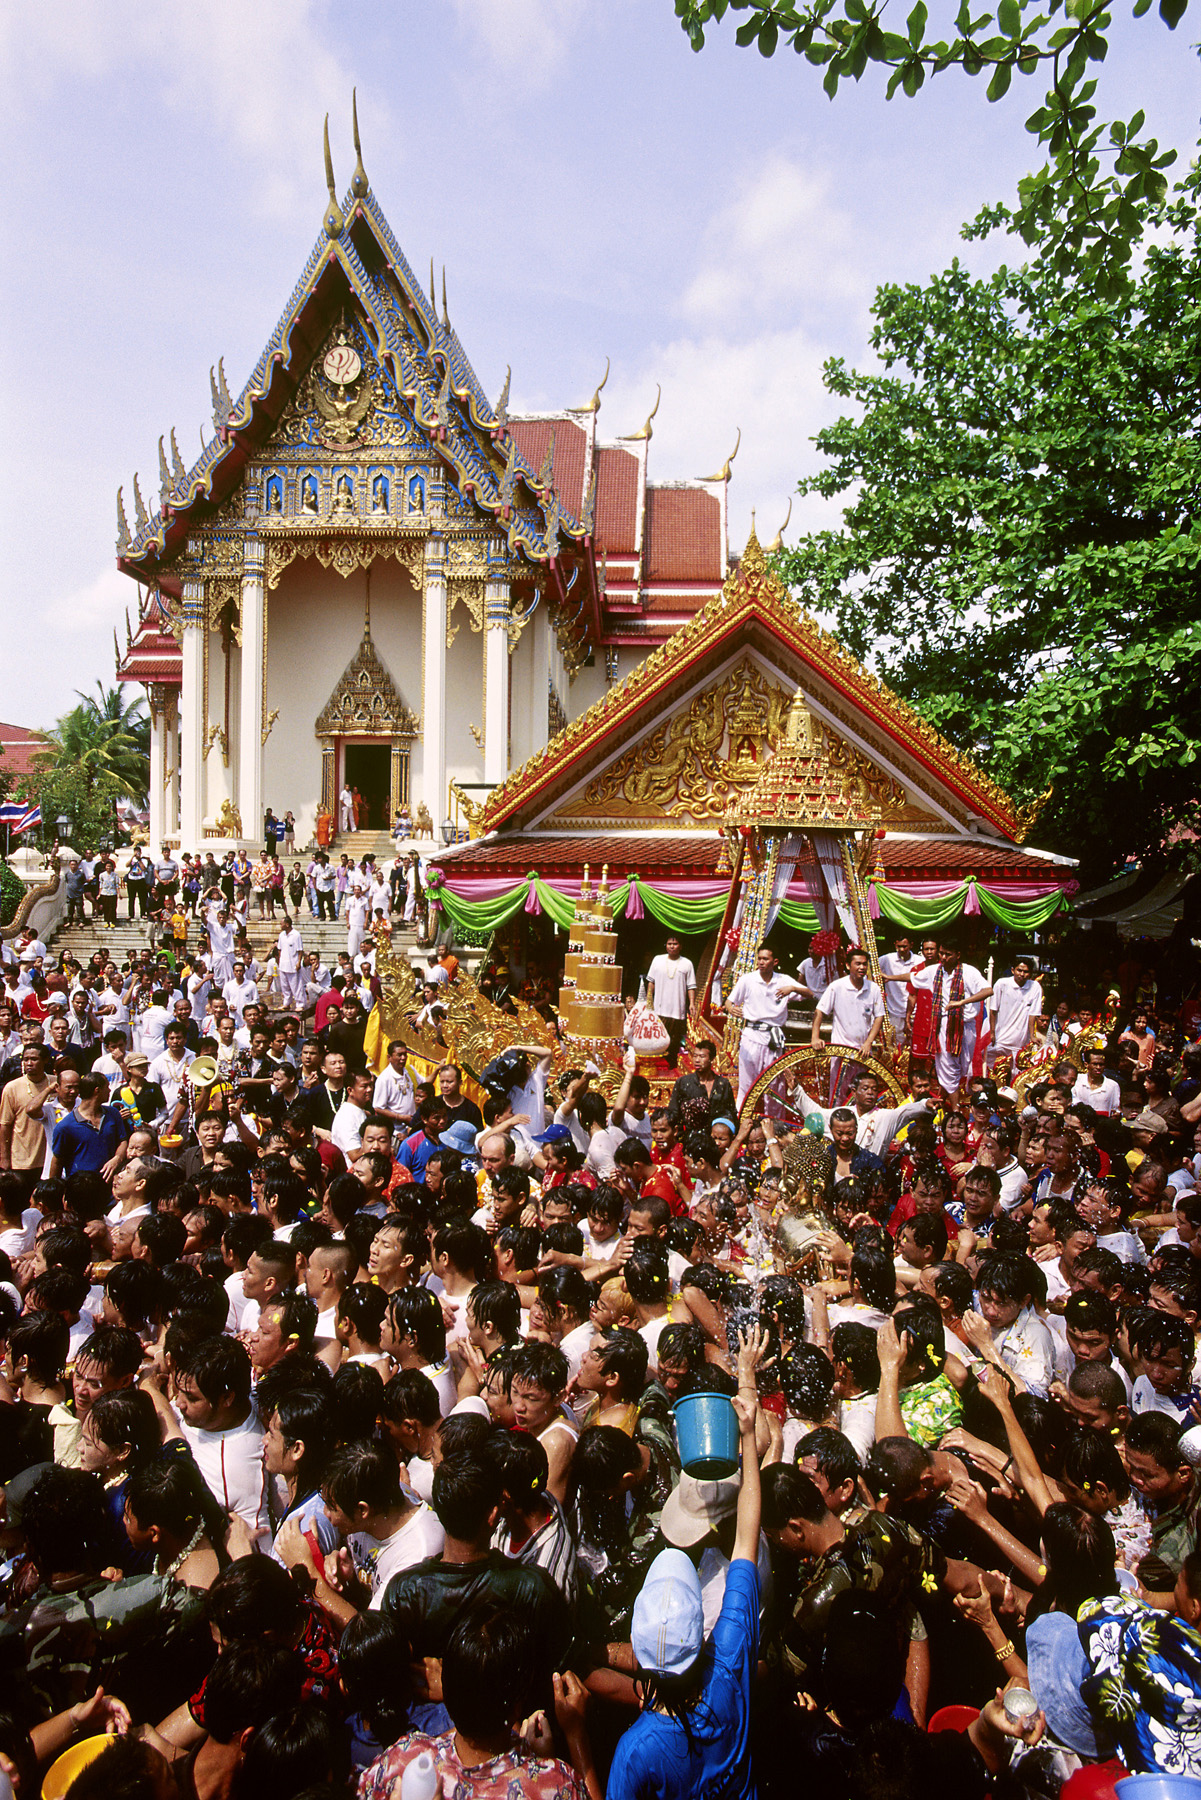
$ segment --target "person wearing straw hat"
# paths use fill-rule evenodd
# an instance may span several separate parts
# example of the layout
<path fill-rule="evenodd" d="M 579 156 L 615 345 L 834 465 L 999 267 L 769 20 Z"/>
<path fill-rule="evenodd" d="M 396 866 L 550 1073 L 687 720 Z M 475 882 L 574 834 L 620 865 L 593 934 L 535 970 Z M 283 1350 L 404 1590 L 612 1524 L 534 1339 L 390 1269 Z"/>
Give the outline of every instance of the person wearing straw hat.
<path fill-rule="evenodd" d="M 740 1430 L 742 1474 L 736 1502 L 736 1528 L 721 1610 L 710 1636 L 706 1636 L 701 1581 L 691 1560 L 680 1548 L 665 1549 L 651 1564 L 633 1610 L 631 1638 L 643 1711 L 617 1744 L 606 1790 L 608 1800 L 672 1800 L 721 1794 L 727 1800 L 754 1793 L 749 1744 L 751 1689 L 758 1659 L 760 1588 L 757 1560 L 761 1515 L 760 1474 L 755 1439 L 757 1400 L 755 1373 L 766 1339 L 740 1339 L 737 1395 L 733 1400 Z"/>

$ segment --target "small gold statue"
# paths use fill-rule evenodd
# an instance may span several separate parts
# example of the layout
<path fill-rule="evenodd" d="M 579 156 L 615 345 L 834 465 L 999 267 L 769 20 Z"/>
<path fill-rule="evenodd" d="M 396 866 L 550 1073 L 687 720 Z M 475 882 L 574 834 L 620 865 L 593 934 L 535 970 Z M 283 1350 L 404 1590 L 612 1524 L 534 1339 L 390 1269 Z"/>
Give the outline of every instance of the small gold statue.
<path fill-rule="evenodd" d="M 414 834 L 416 838 L 433 838 L 434 834 L 432 818 L 424 801 L 418 805 L 414 817 Z"/>
<path fill-rule="evenodd" d="M 239 809 L 227 798 L 224 799 L 217 815 L 216 822 L 221 836 L 239 838 L 243 835 L 243 827 Z"/>

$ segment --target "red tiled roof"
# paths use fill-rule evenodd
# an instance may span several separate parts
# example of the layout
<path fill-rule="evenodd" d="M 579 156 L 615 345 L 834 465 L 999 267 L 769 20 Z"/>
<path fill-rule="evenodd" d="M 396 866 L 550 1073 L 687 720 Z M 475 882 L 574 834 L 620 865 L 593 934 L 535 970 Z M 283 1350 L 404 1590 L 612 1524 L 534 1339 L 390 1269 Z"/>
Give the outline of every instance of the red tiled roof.
<path fill-rule="evenodd" d="M 620 448 L 603 447 L 596 450 L 597 492 L 594 536 L 598 549 L 614 553 L 634 553 L 636 545 L 638 482 L 638 463 L 636 457 Z"/>
<path fill-rule="evenodd" d="M 573 422 L 559 419 L 511 421 L 509 429 L 522 455 L 536 473 L 541 469 L 550 441 L 554 438 L 553 483 L 560 500 L 576 520 L 580 517 L 583 501 L 583 480 L 586 446 L 585 432 Z"/>
<path fill-rule="evenodd" d="M 179 645 L 169 633 L 160 629 L 148 618 L 141 625 L 118 668 L 118 681 L 123 682 L 157 682 L 176 685 L 182 682 L 182 655 Z"/>
<path fill-rule="evenodd" d="M 647 581 L 694 580 L 720 584 L 725 578 L 722 559 L 720 503 L 715 495 L 703 489 L 649 486 L 647 496 L 647 520 L 646 577 Z"/>
<path fill-rule="evenodd" d="M 470 844 L 446 859 L 443 866 L 447 874 L 511 875 L 518 880 L 534 869 L 544 876 L 575 876 L 589 863 L 593 876 L 607 862 L 613 879 L 620 881 L 631 871 L 646 879 L 675 875 L 697 878 L 715 874 L 721 839 L 701 832 L 681 837 L 605 835 L 561 837 L 515 834 Z M 1010 846 L 962 838 L 948 841 L 888 835 L 882 847 L 886 879 L 962 879 L 969 875 L 985 880 L 1039 880 L 1067 882 L 1075 878 L 1072 869 Z"/>
<path fill-rule="evenodd" d="M 6 774 L 23 775 L 32 772 L 35 757 L 46 748 L 29 728 L 0 722 L 0 766 Z"/>

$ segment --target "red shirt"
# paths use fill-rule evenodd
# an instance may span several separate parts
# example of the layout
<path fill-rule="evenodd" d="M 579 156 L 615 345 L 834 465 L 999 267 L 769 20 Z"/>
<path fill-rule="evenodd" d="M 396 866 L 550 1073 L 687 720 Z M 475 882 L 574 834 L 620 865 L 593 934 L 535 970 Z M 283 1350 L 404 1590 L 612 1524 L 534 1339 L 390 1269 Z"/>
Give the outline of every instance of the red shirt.
<path fill-rule="evenodd" d="M 342 994 L 336 989 L 331 987 L 320 996 L 316 1004 L 315 1013 L 315 1029 L 319 1032 L 324 1029 L 328 1022 L 330 1011 L 342 1008 Z"/>
<path fill-rule="evenodd" d="M 25 996 L 21 1003 L 21 1013 L 23 1018 L 37 1022 L 44 1022 L 53 1010 L 47 1001 L 40 1000 L 35 991 L 31 990 Z"/>
<path fill-rule="evenodd" d="M 916 1204 L 912 1193 L 908 1193 L 898 1202 L 888 1222 L 888 1229 L 894 1238 L 898 1237 L 902 1227 L 916 1216 Z M 957 1242 L 960 1227 L 943 1209 L 943 1217 L 948 1231 L 948 1248 Z"/>
<path fill-rule="evenodd" d="M 640 1198 L 658 1197 L 666 1202 L 674 1216 L 687 1216 L 687 1206 L 668 1175 L 656 1172 L 643 1183 L 639 1191 Z"/>

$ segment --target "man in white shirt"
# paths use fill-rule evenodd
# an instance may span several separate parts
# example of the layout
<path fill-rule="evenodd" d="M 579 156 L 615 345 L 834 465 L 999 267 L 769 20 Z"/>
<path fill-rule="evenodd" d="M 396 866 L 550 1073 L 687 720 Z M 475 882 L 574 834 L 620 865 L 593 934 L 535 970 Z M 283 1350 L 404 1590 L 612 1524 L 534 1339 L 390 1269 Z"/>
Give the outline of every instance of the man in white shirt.
<path fill-rule="evenodd" d="M 234 960 L 231 978 L 223 984 L 222 994 L 239 1030 L 245 1025 L 244 1013 L 247 1006 L 258 1002 L 259 997 L 257 984 L 246 976 L 245 965 L 240 957 Z"/>
<path fill-rule="evenodd" d="M 305 1005 L 305 979 L 303 963 L 303 941 L 290 916 L 285 913 L 277 940 L 278 969 L 285 1007 L 301 1012 Z"/>
<path fill-rule="evenodd" d="M 355 829 L 353 795 L 349 786 L 345 782 L 339 794 L 339 832 L 343 834 L 352 833 Z"/>
<path fill-rule="evenodd" d="M 362 1133 L 372 1099 L 374 1077 L 368 1070 L 351 1075 L 348 1079 L 345 1097 L 333 1117 L 330 1135 L 332 1142 L 350 1164 L 356 1161 L 361 1153 Z"/>
<path fill-rule="evenodd" d="M 899 1043 L 903 1041 L 908 1001 L 907 979 L 917 964 L 908 935 L 903 933 L 894 938 L 894 951 L 879 957 L 880 974 L 885 977 L 884 998 L 889 1018 Z"/>
<path fill-rule="evenodd" d="M 856 948 L 848 953 L 848 974 L 832 982 L 818 1000 L 811 1033 L 811 1043 L 815 1048 L 821 1044 L 820 1029 L 824 1018 L 831 1020 L 831 1044 L 856 1049 L 866 1060 L 883 1024 L 884 1008 L 880 988 L 866 977 L 870 959 L 864 950 Z"/>
<path fill-rule="evenodd" d="M 1072 1086 L 1073 1103 L 1087 1105 L 1102 1116 L 1118 1115 L 1121 1109 L 1121 1095 L 1119 1083 L 1105 1074 L 1106 1054 L 1103 1049 L 1088 1050 L 1085 1055 L 1085 1070 Z"/>
<path fill-rule="evenodd" d="M 263 1466 L 264 1434 L 251 1398 L 251 1366 L 248 1353 L 236 1338 L 222 1336 L 204 1341 L 193 1350 L 176 1378 L 176 1402 L 183 1435 L 207 1486 L 224 1512 L 236 1514 L 246 1522 L 260 1552 L 269 1550 L 272 1535 L 268 1503 L 269 1480 Z"/>
<path fill-rule="evenodd" d="M 1027 957 L 1018 957 L 1012 965 L 1011 974 L 1000 978 L 994 985 L 988 1000 L 992 1034 L 985 1058 L 989 1067 L 1000 1053 L 1015 1059 L 1031 1040 L 1044 1005 L 1041 985 L 1033 976 L 1033 965 Z"/>
<path fill-rule="evenodd" d="M 669 1037 L 668 1066 L 674 1068 L 686 1040 L 688 1015 L 693 1004 L 696 990 L 695 969 L 690 960 L 682 956 L 679 938 L 673 934 L 666 939 L 665 953 L 653 957 L 648 971 L 647 1003 L 662 1021 Z"/>
<path fill-rule="evenodd" d="M 411 1078 L 407 1072 L 408 1049 L 402 1041 L 395 1040 L 388 1044 L 388 1063 L 375 1081 L 372 1102 L 373 1111 L 410 1130 L 417 1113 L 417 1105 Z"/>
<path fill-rule="evenodd" d="M 148 1078 L 162 1088 L 168 1119 L 173 1114 L 183 1089 L 187 1068 L 195 1058 L 193 1052 L 187 1048 L 185 1026 L 174 1020 L 166 1029 L 164 1052 L 149 1063 Z"/>
<path fill-rule="evenodd" d="M 222 987 L 232 977 L 235 934 L 235 926 L 227 908 L 222 904 L 208 920 L 208 931 L 213 967 L 214 981 Z"/>
<path fill-rule="evenodd" d="M 168 996 L 165 990 L 155 990 L 152 996 L 151 1004 L 137 1019 L 138 1045 L 150 1061 L 163 1054 L 165 1047 L 164 1035 L 166 1028 L 174 1020 L 166 1004 Z"/>
<path fill-rule="evenodd" d="M 346 916 L 348 932 L 348 954 L 353 962 L 359 951 L 366 933 L 369 917 L 369 901 L 363 890 L 362 881 L 355 881 L 348 900 Z"/>
<path fill-rule="evenodd" d="M 978 997 L 988 989 L 980 970 L 962 962 L 959 951 L 947 945 L 940 945 L 938 962 L 926 965 L 911 975 L 909 984 L 912 989 L 930 991 L 932 1011 L 931 1029 L 935 1039 L 934 1052 L 936 1078 L 947 1097 L 953 1099 L 971 1071 L 981 1006 Z"/>
<path fill-rule="evenodd" d="M 764 944 L 758 947 L 756 971 L 739 976 L 731 991 L 727 1003 L 728 1014 L 743 1021 L 739 1042 L 739 1106 L 758 1077 L 780 1053 L 784 1045 L 783 1028 L 786 1021 L 789 995 L 806 991 L 800 982 L 778 972 L 773 951 Z"/>
<path fill-rule="evenodd" d="M 837 977 L 837 959 L 833 956 L 815 957 L 812 953 L 812 943 L 817 942 L 816 937 L 811 943 L 811 954 L 800 964 L 799 975 L 801 982 L 815 1003 Z"/>
<path fill-rule="evenodd" d="M 868 1070 L 860 1070 L 847 1103 L 856 1116 L 856 1144 L 883 1160 L 890 1145 L 899 1131 L 917 1116 L 934 1110 L 934 1101 L 924 1099 L 893 1108 L 881 1108 L 878 1104 L 880 1085 L 877 1077 Z M 824 1118 L 827 1140 L 830 1135 L 830 1123 L 833 1112 L 845 1108 L 829 1108 L 814 1099 L 801 1087 L 797 1091 L 804 1106 L 805 1115 L 815 1111 Z"/>
<path fill-rule="evenodd" d="M 193 970 L 187 979 L 186 993 L 192 1018 L 199 1027 L 205 1016 L 212 987 L 204 959 L 198 956 L 194 960 Z"/>

